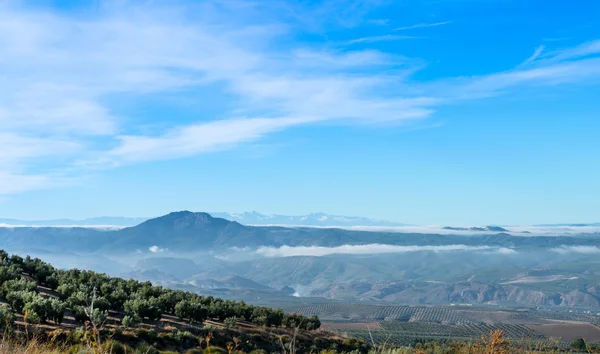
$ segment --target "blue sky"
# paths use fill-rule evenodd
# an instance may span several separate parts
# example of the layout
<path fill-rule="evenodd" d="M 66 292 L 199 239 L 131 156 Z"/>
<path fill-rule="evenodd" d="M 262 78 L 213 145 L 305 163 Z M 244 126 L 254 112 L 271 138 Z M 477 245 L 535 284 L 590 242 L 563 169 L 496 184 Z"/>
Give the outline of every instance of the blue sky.
<path fill-rule="evenodd" d="M 26 219 L 81 218 L 104 215 L 153 216 L 179 210 L 303 214 L 313 212 L 366 216 L 418 224 L 525 224 L 600 221 L 600 30 L 598 1 L 437 0 L 427 1 L 342 0 L 316 1 L 114 1 L 10 1 L 0 4 L 0 193 L 0 216 Z"/>

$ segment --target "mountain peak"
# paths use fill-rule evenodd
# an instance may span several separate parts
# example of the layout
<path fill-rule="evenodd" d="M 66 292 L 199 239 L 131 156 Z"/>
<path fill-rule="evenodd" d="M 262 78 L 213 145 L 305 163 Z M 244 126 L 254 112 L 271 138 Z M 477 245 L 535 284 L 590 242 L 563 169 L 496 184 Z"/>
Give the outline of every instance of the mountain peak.
<path fill-rule="evenodd" d="M 169 225 L 175 229 L 200 228 L 212 224 L 216 219 L 209 214 L 204 212 L 193 212 L 185 210 L 181 211 L 172 212 L 163 216 L 151 219 L 139 225 L 156 226 L 165 226 Z"/>

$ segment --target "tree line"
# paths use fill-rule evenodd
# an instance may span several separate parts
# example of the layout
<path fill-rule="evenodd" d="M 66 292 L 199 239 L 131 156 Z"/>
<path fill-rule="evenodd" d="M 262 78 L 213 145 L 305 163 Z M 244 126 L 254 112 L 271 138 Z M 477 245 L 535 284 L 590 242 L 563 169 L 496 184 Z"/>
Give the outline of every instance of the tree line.
<path fill-rule="evenodd" d="M 121 324 L 126 327 L 134 327 L 145 319 L 150 320 L 158 320 L 165 313 L 174 315 L 191 323 L 203 323 L 207 318 L 230 323 L 238 320 L 243 320 L 267 327 L 277 327 L 298 328 L 306 330 L 317 330 L 321 324 L 317 316 L 308 317 L 297 314 L 286 314 L 282 310 L 250 305 L 242 301 L 225 300 L 180 290 L 174 290 L 131 279 L 127 280 L 91 271 L 75 269 L 67 270 L 57 269 L 37 258 L 23 257 L 0 250 L 0 296 L 4 298 L 14 312 L 24 314 L 28 322 L 37 323 L 52 321 L 58 324 L 62 322 L 66 312 L 70 311 L 78 322 L 91 321 L 98 324 L 106 320 L 109 310 L 125 313 Z M 38 284 L 49 288 L 58 294 L 58 298 L 41 295 L 38 289 Z M 0 316 L 10 317 L 9 310 L 5 308 L 0 308 Z"/>

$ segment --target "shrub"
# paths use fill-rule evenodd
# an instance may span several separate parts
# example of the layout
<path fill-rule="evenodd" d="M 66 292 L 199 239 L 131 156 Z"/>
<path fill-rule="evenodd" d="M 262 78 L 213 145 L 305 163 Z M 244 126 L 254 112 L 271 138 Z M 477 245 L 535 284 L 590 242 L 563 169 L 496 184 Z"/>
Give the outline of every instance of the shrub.
<path fill-rule="evenodd" d="M 237 325 L 237 318 L 235 317 L 230 317 L 225 319 L 224 323 L 227 329 L 231 329 L 236 327 Z"/>
<path fill-rule="evenodd" d="M 124 345 L 119 342 L 113 340 L 109 340 L 109 341 L 104 342 L 103 347 L 104 352 L 108 353 L 117 354 L 126 354 L 126 351 Z"/>
<path fill-rule="evenodd" d="M 143 342 L 136 347 L 135 352 L 137 354 L 160 354 L 158 350 L 150 345 L 144 342 Z"/>
<path fill-rule="evenodd" d="M 37 324 L 42 322 L 42 320 L 39 315 L 38 313 L 32 311 L 32 312 L 27 311 L 29 310 L 25 310 L 25 313 L 24 318 L 27 323 L 33 324 Z"/>
<path fill-rule="evenodd" d="M 570 348 L 575 351 L 583 352 L 587 352 L 587 347 L 584 339 L 583 338 L 579 338 L 574 340 L 570 343 Z"/>
<path fill-rule="evenodd" d="M 140 322 L 140 318 L 135 315 L 127 315 L 122 318 L 121 323 L 124 327 L 129 328 L 134 328 L 138 326 L 141 321 Z"/>
<path fill-rule="evenodd" d="M 204 354 L 226 354 L 227 352 L 227 351 L 223 349 L 218 347 L 211 346 L 206 348 L 202 351 L 203 353 Z"/>
<path fill-rule="evenodd" d="M 190 349 L 185 352 L 185 354 L 203 354 L 203 351 L 199 349 L 195 348 L 194 349 Z"/>
<path fill-rule="evenodd" d="M 263 349 L 255 349 L 249 352 L 251 353 L 248 354 L 267 354 L 267 352 Z"/>
<path fill-rule="evenodd" d="M 14 314 L 8 307 L 4 306 L 0 306 L 0 329 L 4 329 L 8 327 L 11 327 L 14 322 Z"/>

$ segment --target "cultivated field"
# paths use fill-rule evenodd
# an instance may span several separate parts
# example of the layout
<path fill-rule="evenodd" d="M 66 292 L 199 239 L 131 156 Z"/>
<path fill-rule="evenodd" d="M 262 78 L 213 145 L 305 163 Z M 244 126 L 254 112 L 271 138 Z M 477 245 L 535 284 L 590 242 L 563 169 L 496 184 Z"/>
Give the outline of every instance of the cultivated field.
<path fill-rule="evenodd" d="M 411 345 L 428 341 L 446 341 L 455 340 L 476 341 L 493 330 L 502 330 L 511 341 L 525 341 L 538 344 L 543 343 L 568 347 L 569 341 L 582 337 L 588 342 L 600 342 L 600 327 L 593 324 L 600 321 L 600 317 L 595 311 L 583 310 L 567 310 L 520 308 L 460 306 L 386 306 L 362 304 L 320 304 L 286 310 L 307 315 L 318 315 L 323 321 L 323 327 L 347 336 L 357 337 L 368 342 L 385 343 L 396 345 Z"/>

